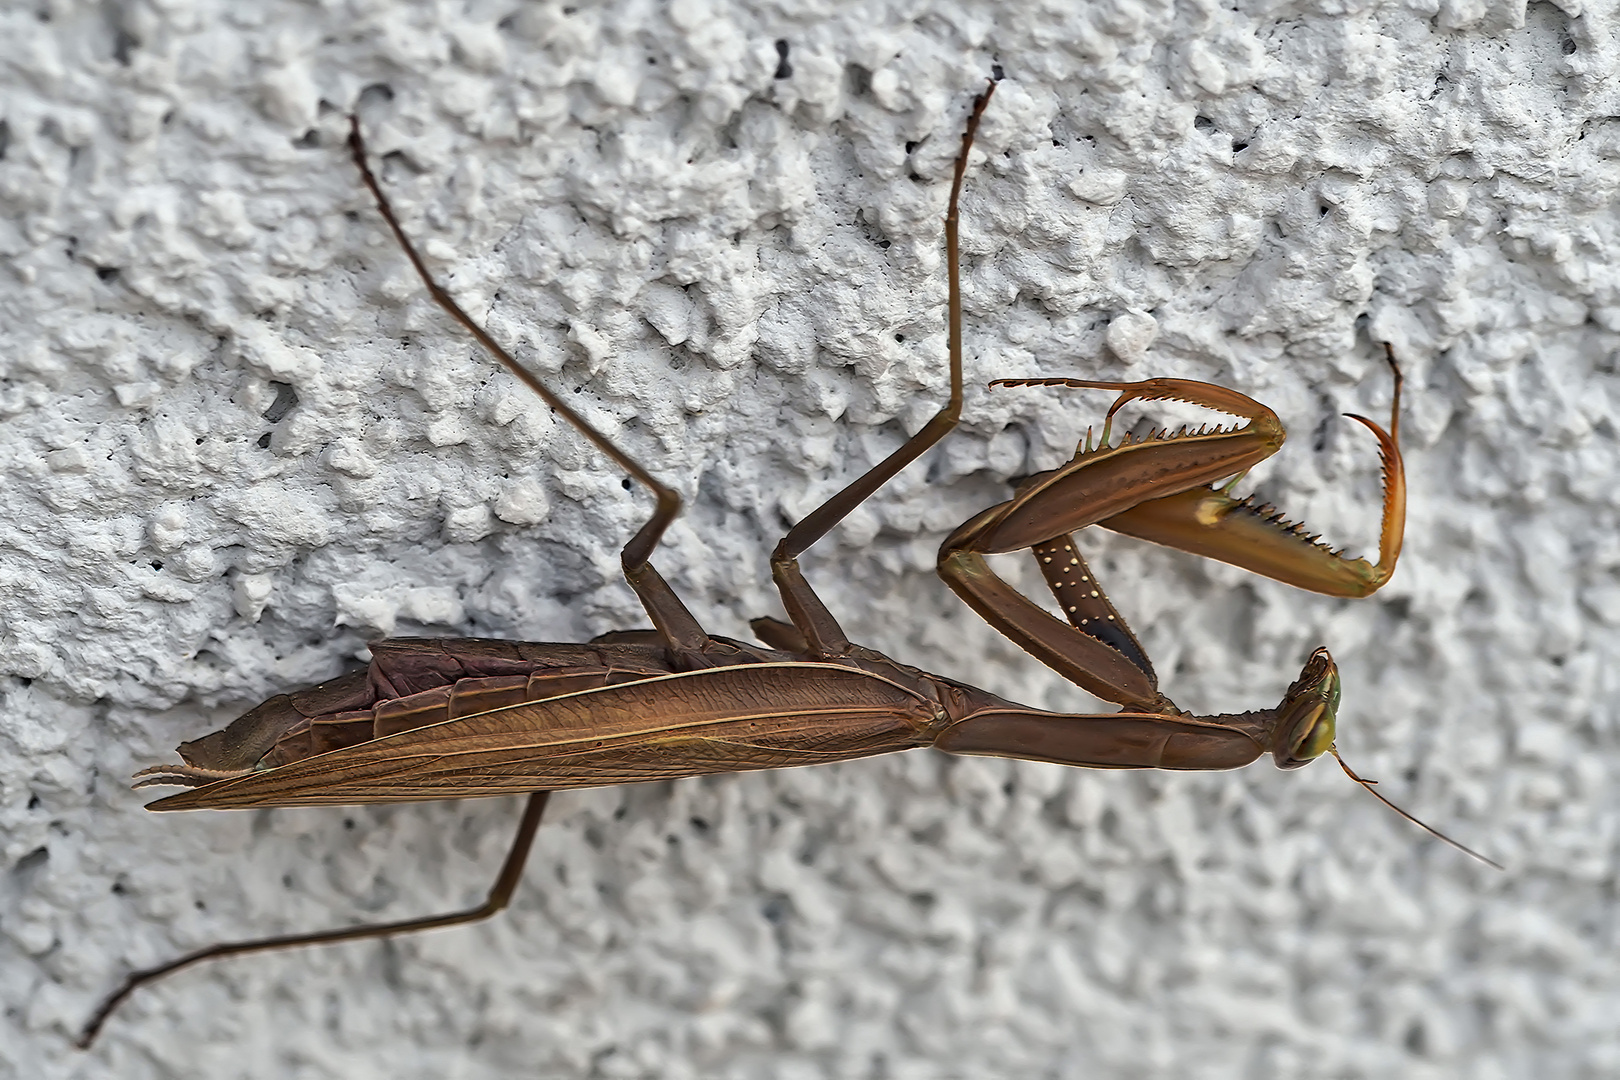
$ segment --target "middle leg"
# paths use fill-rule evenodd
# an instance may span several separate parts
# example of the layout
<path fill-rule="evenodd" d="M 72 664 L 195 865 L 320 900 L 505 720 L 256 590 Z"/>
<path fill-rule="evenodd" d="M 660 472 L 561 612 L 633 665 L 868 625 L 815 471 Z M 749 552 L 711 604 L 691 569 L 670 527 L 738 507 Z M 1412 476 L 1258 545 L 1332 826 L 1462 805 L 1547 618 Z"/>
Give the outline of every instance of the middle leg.
<path fill-rule="evenodd" d="M 357 115 L 351 118 L 349 150 L 380 212 L 432 299 L 513 375 L 630 476 L 651 491 L 656 499 L 654 513 L 622 550 L 621 563 L 627 579 L 680 667 L 706 666 L 705 653 L 711 643 L 709 637 L 649 561 L 653 550 L 681 508 L 680 494 L 657 479 L 517 361 L 477 323 L 435 279 L 401 225 L 390 202 L 369 165 Z"/>
<path fill-rule="evenodd" d="M 948 402 L 914 437 L 804 518 L 780 541 L 772 556 L 772 573 L 786 609 L 811 656 L 846 656 L 852 645 L 829 610 L 807 582 L 797 560 L 800 555 L 897 474 L 952 431 L 959 422 L 964 398 L 958 230 L 960 194 L 977 127 L 996 87 L 993 79 L 973 103 L 956 163 L 945 224 L 948 283 L 948 339 L 950 394 Z"/>

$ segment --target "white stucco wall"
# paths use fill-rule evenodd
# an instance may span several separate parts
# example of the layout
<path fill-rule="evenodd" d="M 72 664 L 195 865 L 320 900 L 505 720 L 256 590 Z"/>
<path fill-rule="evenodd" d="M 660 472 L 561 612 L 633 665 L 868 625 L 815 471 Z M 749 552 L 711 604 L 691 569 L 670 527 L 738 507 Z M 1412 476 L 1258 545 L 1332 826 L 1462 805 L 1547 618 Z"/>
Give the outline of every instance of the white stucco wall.
<path fill-rule="evenodd" d="M 1050 3 L 400 3 L 31 0 L 0 12 L 0 1075 L 32 1077 L 1602 1077 L 1620 1072 L 1615 912 L 1620 561 L 1615 359 L 1620 343 L 1620 51 L 1613 4 L 1453 1 L 1376 4 Z M 1390 388 L 1374 339 L 1394 341 L 1407 365 L 1411 516 L 1400 574 L 1373 600 L 1335 601 L 1114 537 L 1084 539 L 1176 701 L 1206 711 L 1272 705 L 1314 645 L 1331 647 L 1347 680 L 1340 747 L 1393 798 L 1509 864 L 1497 875 L 1408 827 L 1323 763 L 1299 773 L 1109 774 L 919 753 L 843 766 L 557 796 L 512 911 L 480 928 L 211 965 L 139 994 L 84 1056 L 68 1038 L 123 973 L 213 941 L 448 910 L 482 896 L 517 817 L 514 802 L 251 813 L 145 814 L 125 778 L 267 695 L 335 674 L 386 632 L 576 639 L 642 623 L 616 555 L 648 504 L 432 310 L 381 226 L 341 146 L 346 113 L 358 105 L 406 221 L 469 308 L 690 501 L 657 561 L 710 630 L 734 635 L 775 606 L 765 558 L 783 528 L 918 427 L 943 398 L 944 286 L 939 222 L 966 104 L 995 63 L 1006 69 L 968 180 L 963 222 L 969 391 L 964 428 L 813 552 L 808 572 L 854 638 L 1049 709 L 1095 706 L 976 620 L 931 573 L 936 546 L 952 525 L 1005 496 L 1007 478 L 1063 460 L 1106 394 L 983 390 L 998 375 L 1191 376 L 1238 387 L 1277 408 L 1296 436 L 1253 480 L 1261 494 L 1359 552 L 1377 532 L 1374 446 L 1341 412 L 1385 413 Z M 278 383 L 298 402 L 271 424 Z"/>

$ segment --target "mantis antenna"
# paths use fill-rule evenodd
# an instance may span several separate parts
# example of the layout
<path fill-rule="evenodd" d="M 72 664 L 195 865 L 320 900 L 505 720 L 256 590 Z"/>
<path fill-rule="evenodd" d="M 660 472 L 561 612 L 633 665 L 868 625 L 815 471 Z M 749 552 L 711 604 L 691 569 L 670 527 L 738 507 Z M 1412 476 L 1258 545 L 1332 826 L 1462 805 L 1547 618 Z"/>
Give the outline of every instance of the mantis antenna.
<path fill-rule="evenodd" d="M 1396 813 L 1454 848 L 1500 871 L 1505 871 L 1506 867 L 1461 843 L 1430 826 L 1394 803 L 1374 788 L 1378 781 L 1364 778 L 1356 773 L 1344 760 L 1335 745 L 1331 745 L 1329 751 L 1347 776 Z"/>

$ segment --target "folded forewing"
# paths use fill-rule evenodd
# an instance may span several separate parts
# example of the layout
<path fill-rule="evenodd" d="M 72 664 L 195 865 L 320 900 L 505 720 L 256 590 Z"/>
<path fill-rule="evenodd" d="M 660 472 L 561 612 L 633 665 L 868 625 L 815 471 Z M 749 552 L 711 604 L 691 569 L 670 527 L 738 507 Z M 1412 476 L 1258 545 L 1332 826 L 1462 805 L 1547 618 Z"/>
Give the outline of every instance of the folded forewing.
<path fill-rule="evenodd" d="M 149 809 L 236 808 L 375 803 L 486 796 L 668 779 L 711 773 L 768 769 L 859 758 L 927 744 L 939 718 L 939 706 L 897 683 L 862 670 L 831 665 L 787 663 L 704 669 L 512 706 L 407 731 L 249 775 L 213 783 L 150 803 Z"/>

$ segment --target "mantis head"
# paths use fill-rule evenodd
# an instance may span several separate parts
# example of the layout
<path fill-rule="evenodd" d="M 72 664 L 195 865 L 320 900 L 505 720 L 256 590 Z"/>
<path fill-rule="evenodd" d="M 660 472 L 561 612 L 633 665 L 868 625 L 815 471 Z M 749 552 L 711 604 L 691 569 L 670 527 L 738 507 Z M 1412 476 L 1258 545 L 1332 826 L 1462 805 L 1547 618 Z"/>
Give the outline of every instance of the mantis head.
<path fill-rule="evenodd" d="M 1296 682 L 1291 685 L 1278 709 L 1272 752 L 1278 768 L 1293 769 L 1301 767 L 1330 750 L 1334 744 L 1336 715 L 1340 700 L 1341 686 L 1337 666 L 1325 646 L 1312 653 Z"/>
<path fill-rule="evenodd" d="M 1325 647 L 1313 652 L 1295 683 L 1291 685 L 1276 713 L 1272 751 L 1276 764 L 1283 769 L 1299 768 L 1325 753 L 1332 755 L 1349 778 L 1401 816 L 1458 850 L 1500 871 L 1503 866 L 1433 828 L 1395 804 L 1375 789 L 1376 781 L 1361 777 L 1346 764 L 1334 744 L 1336 715 L 1340 700 L 1341 685 L 1336 665 Z"/>

